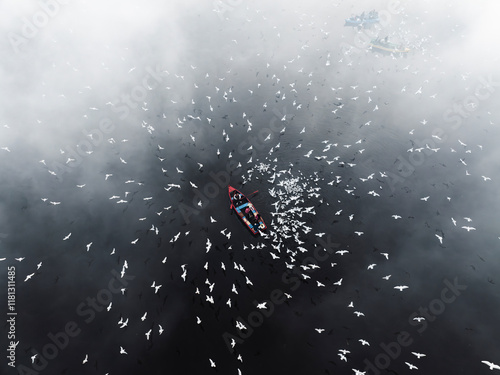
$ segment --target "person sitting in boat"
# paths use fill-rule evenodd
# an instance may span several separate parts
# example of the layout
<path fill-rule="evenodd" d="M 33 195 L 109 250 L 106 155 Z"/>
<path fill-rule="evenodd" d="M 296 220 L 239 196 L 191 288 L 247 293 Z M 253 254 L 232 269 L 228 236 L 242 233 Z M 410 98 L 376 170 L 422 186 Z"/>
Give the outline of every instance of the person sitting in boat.
<path fill-rule="evenodd" d="M 253 204 L 249 203 L 245 210 L 245 214 L 249 214 L 251 211 L 252 205 Z"/>

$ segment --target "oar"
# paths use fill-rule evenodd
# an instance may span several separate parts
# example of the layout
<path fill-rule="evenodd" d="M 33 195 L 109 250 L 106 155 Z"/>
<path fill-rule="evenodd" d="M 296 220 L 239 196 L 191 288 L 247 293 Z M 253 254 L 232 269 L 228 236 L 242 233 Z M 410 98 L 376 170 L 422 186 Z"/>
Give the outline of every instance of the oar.
<path fill-rule="evenodd" d="M 249 194 L 249 197 L 257 193 L 259 190 L 254 191 L 253 193 Z"/>

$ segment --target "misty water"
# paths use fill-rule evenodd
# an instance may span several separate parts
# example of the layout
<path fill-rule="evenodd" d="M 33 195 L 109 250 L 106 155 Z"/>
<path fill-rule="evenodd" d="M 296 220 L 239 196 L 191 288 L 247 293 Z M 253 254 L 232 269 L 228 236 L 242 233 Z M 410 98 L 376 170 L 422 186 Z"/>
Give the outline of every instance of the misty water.
<path fill-rule="evenodd" d="M 447 1 L 274 2 L 234 0 L 191 2 L 110 2 L 105 5 L 79 1 L 69 4 L 53 1 L 2 4 L 2 76 L 4 97 L 0 122 L 1 210 L 0 249 L 1 299 L 7 315 L 9 266 L 16 269 L 15 361 L 4 356 L 1 373 L 129 373 L 316 374 L 388 373 L 465 374 L 489 373 L 489 363 L 500 363 L 497 350 L 499 295 L 496 268 L 499 248 L 498 211 L 498 52 L 492 47 L 498 34 L 494 1 L 459 4 Z M 228 184 L 249 195 L 269 229 L 255 237 L 229 208 Z M 374 9 L 379 12 L 380 22 L 371 28 L 344 27 L 345 18 Z M 410 48 L 409 54 L 382 54 L 369 46 L 376 36 Z M 4 350 L 10 346 L 11 325 L 4 324 L 0 341 Z"/>

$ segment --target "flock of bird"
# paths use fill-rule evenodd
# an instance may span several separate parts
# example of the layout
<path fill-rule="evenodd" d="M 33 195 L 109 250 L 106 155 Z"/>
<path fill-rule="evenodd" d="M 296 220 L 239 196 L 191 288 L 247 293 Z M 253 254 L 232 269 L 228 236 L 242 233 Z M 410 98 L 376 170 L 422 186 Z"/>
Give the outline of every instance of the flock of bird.
<path fill-rule="evenodd" d="M 367 168 L 362 162 L 364 156 L 379 152 L 367 139 L 383 128 L 377 111 L 388 113 L 384 83 L 366 84 L 356 78 L 356 70 L 364 67 L 360 59 L 382 59 L 374 55 L 357 56 L 332 46 L 319 52 L 314 41 L 303 43 L 285 57 L 266 59 L 259 53 L 251 59 L 257 63 L 255 78 L 251 84 L 234 76 L 240 67 L 232 56 L 242 52 L 239 40 L 228 41 L 227 71 L 216 73 L 205 71 L 201 65 L 191 65 L 183 71 L 167 73 L 161 88 L 150 93 L 167 97 L 178 87 L 184 88 L 191 77 L 191 96 L 184 104 L 172 95 L 156 120 L 146 117 L 154 108 L 144 101 L 136 111 L 145 117 L 140 125 L 141 135 L 151 146 L 148 151 L 154 156 L 154 175 L 149 181 L 137 173 L 132 162 L 134 156 L 127 147 L 134 142 L 115 132 L 102 147 L 110 150 L 113 160 L 95 174 L 100 181 L 76 181 L 73 195 L 91 193 L 104 183 L 115 191 L 111 196 L 95 195 L 112 215 L 121 215 L 128 207 L 141 208 L 129 214 L 140 230 L 126 239 L 128 249 L 118 246 L 106 250 L 95 240 L 76 243 L 82 236 L 75 227 L 65 228 L 58 239 L 70 251 L 114 257 L 121 267 L 120 278 L 137 271 L 134 250 L 139 248 L 170 272 L 175 283 L 181 284 L 201 308 L 191 310 L 191 323 L 203 330 L 214 324 L 212 311 L 217 311 L 216 320 L 225 311 L 224 325 L 232 327 L 235 337 L 249 332 L 248 324 L 239 318 L 243 309 L 269 310 L 268 302 L 259 299 L 254 307 L 244 297 L 263 287 L 252 263 L 243 263 L 245 258 L 222 255 L 221 247 L 229 253 L 257 254 L 275 270 L 296 274 L 312 295 L 344 296 L 356 289 L 357 278 L 364 275 L 375 284 L 382 280 L 382 288 L 395 300 L 412 291 L 412 284 L 397 271 L 391 257 L 399 249 L 386 247 L 372 256 L 361 255 L 357 243 L 374 232 L 355 207 L 358 198 L 367 206 L 393 196 L 389 180 L 396 170 Z M 224 188 L 212 199 L 203 199 L 194 194 L 185 199 L 182 193 L 200 191 L 210 180 L 208 175 L 231 160 L 240 173 L 237 177 L 240 190 L 259 188 L 255 201 L 269 228 L 257 238 L 251 237 L 234 217 L 228 222 L 229 210 L 218 209 L 218 205 L 226 207 Z M 431 120 L 414 121 L 420 136 L 435 142 L 416 146 L 414 128 L 409 133 L 407 154 L 420 153 L 438 163 L 442 154 L 454 158 L 462 176 L 493 184 L 494 179 L 474 171 L 468 161 L 483 151 L 483 145 L 469 145 L 459 139 L 444 142 L 432 132 Z M 142 329 L 138 342 L 147 343 L 164 337 L 175 329 L 162 322 L 155 306 L 141 306 L 145 310 L 138 320 L 127 311 L 125 301 L 118 297 L 106 306 L 106 313 L 114 316 L 119 330 Z M 385 57 L 386 65 L 399 72 L 405 81 L 399 95 L 432 101 L 440 94 L 430 90 L 428 79 L 415 85 L 410 79 L 419 74 L 420 67 L 393 57 Z M 357 375 L 368 374 L 355 359 L 365 346 L 372 348 L 380 338 L 370 336 L 370 330 L 348 342 L 349 351 L 341 340 L 337 341 L 338 366 L 345 365 Z M 445 247 L 449 238 L 462 235 L 454 230 L 476 231 L 474 220 L 466 213 L 447 217 L 448 230 L 437 229 L 429 236 Z M 322 239 L 338 237 L 330 220 L 349 229 L 343 238 L 351 242 L 341 244 L 325 262 L 307 262 Z M 168 295 L 167 278 L 161 274 L 143 274 L 144 293 L 151 298 Z M 342 300 L 343 310 L 358 320 L 376 319 L 377 311 L 371 311 L 361 300 Z M 325 24 L 316 26 L 313 15 L 299 15 L 299 30 L 307 29 L 318 38 L 333 42 Z M 63 194 L 48 188 L 39 198 L 48 212 L 61 212 L 66 204 Z M 430 356 L 413 347 L 395 361 L 405 364 L 409 370 L 418 370 L 415 359 L 429 367 Z M 251 360 L 250 350 L 233 339 L 231 343 L 239 375 Z M 421 195 L 406 203 L 412 206 L 437 204 L 444 197 L 425 186 Z M 137 342 L 115 342 L 109 349 L 123 356 L 140 355 Z M 212 367 L 230 373 L 223 364 L 228 361 L 214 350 L 204 362 L 208 372 Z M 23 278 L 24 283 L 36 283 L 43 273 L 41 260 Z M 323 324 L 303 328 L 321 335 L 329 335 L 335 323 L 322 320 Z M 178 202 L 187 203 L 202 223 L 186 222 Z M 402 225 L 413 218 L 402 212 L 388 212 L 384 219 Z M 151 235 L 167 250 L 155 253 L 141 247 Z M 200 248 L 190 249 L 197 256 L 177 264 L 177 253 L 186 252 L 194 240 Z M 45 158 L 37 164 L 56 182 L 57 175 Z M 351 122 L 360 128 L 343 137 L 343 123 Z M 300 297 L 289 290 L 283 294 L 291 306 Z M 259 22 L 267 22 L 266 16 L 246 5 Z M 265 137 L 255 138 L 270 123 L 277 125 Z M 315 121 L 323 111 L 330 130 Z M 86 353 L 82 358 L 82 366 L 98 359 Z M 350 78 L 332 77 L 331 71 L 340 69 Z M 274 34 L 266 37 L 276 41 L 281 38 L 281 30 L 273 30 Z M 321 67 L 307 62 L 320 54 Z M 61 149 L 65 165 L 75 161 Z M 359 268 L 349 266 L 354 256 L 361 261 Z M 488 361 L 481 361 L 492 370 L 500 367 Z M 152 186 L 158 179 L 164 182 L 160 190 Z M 122 287 L 119 294 L 126 299 L 128 287 Z M 5 145 L 1 150 L 10 153 L 13 147 Z M 353 114 L 361 110 L 365 112 L 355 120 Z M 456 198 L 450 193 L 445 198 L 449 202 Z M 373 74 L 384 76 L 389 68 Z M 413 319 L 420 323 L 425 317 L 418 316 Z M 35 354 L 30 361 L 34 363 L 40 359 Z M 165 137 L 172 130 L 174 140 Z M 136 67 L 130 67 L 129 74 L 134 74 Z M 329 85 L 328 93 L 320 88 Z M 402 34 L 398 27 L 393 33 Z"/>

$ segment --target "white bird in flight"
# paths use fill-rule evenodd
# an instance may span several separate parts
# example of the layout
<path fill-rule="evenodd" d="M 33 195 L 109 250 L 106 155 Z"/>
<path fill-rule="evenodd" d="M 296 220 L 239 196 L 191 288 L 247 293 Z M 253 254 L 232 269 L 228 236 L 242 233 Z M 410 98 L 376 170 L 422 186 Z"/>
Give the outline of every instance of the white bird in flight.
<path fill-rule="evenodd" d="M 407 364 L 410 370 L 417 369 L 418 371 L 418 367 L 410 363 L 406 362 L 404 363 Z"/>
<path fill-rule="evenodd" d="M 467 230 L 468 232 L 472 230 L 476 230 L 476 228 L 468 226 L 462 226 L 462 228 Z"/>
<path fill-rule="evenodd" d="M 482 360 L 484 361 L 480 361 L 483 363 L 487 365 L 487 367 L 488 365 L 490 370 L 494 370 L 495 369 L 500 370 L 500 366 L 488 361 Z"/>
<path fill-rule="evenodd" d="M 405 289 L 410 288 L 407 286 L 401 285 L 399 286 L 395 286 L 394 289 L 399 289 L 397 290 L 403 291 Z"/>
<path fill-rule="evenodd" d="M 417 357 L 419 360 L 421 357 L 425 357 L 427 355 L 420 353 L 414 352 L 410 352 Z"/>

